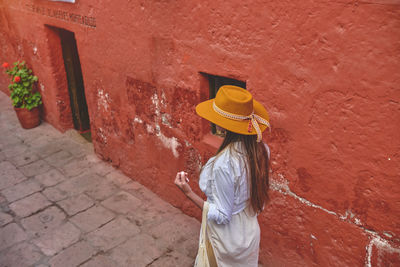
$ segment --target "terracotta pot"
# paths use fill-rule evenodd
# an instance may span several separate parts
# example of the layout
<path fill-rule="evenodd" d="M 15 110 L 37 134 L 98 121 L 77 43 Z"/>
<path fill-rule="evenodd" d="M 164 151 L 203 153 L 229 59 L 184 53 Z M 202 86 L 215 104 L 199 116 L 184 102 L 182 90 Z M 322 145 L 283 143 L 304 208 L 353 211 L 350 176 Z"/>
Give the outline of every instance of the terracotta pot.
<path fill-rule="evenodd" d="M 39 110 L 37 107 L 30 110 L 23 108 L 14 108 L 14 109 L 16 112 L 18 118 L 21 125 L 24 129 L 30 129 L 35 127 L 39 125 L 40 123 Z"/>

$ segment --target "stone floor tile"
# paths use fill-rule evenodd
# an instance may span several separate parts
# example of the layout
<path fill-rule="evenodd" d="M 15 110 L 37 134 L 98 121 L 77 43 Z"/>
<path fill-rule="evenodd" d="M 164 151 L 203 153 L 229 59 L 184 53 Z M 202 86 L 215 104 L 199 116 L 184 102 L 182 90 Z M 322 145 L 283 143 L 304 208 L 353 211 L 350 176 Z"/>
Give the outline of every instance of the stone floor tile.
<path fill-rule="evenodd" d="M 88 234 L 86 238 L 93 246 L 103 251 L 106 251 L 122 243 L 132 236 L 136 235 L 140 232 L 140 228 L 132 223 L 123 217 L 119 217 L 106 224 L 100 228 Z"/>
<path fill-rule="evenodd" d="M 37 127 L 27 130 L 19 128 L 20 130 L 21 131 L 17 131 L 16 135 L 23 139 L 25 143 L 32 147 L 34 146 L 38 146 L 45 143 L 50 143 L 58 138 L 62 136 L 62 134 L 46 123 L 42 123 L 39 127 Z"/>
<path fill-rule="evenodd" d="M 109 173 L 106 175 L 106 179 L 114 183 L 115 184 L 120 186 L 121 185 L 126 184 L 132 181 L 132 179 L 123 174 L 121 171 L 117 170 L 113 170 L 113 171 Z"/>
<path fill-rule="evenodd" d="M 110 256 L 116 263 L 117 261 L 117 266 L 146 266 L 162 255 L 167 252 L 167 249 L 164 244 L 163 244 L 152 237 L 146 234 L 142 233 L 131 238 L 127 241 L 111 250 Z"/>
<path fill-rule="evenodd" d="M 48 256 L 51 256 L 59 252 L 63 249 L 78 241 L 80 237 L 81 231 L 75 226 L 68 222 L 55 229 L 48 231 L 38 238 L 37 238 L 32 241 L 35 245 L 39 247 L 44 254 Z"/>
<path fill-rule="evenodd" d="M 28 150 L 23 153 L 13 157 L 8 160 L 14 164 L 14 165 L 19 167 L 22 166 L 29 164 L 35 161 L 39 160 L 39 156 L 35 153 L 29 150 Z"/>
<path fill-rule="evenodd" d="M 11 143 L 7 143 L 8 146 L 2 150 L 5 155 L 6 158 L 9 159 L 14 157 L 25 153 L 30 150 L 29 149 L 28 146 L 22 144 L 21 141 L 22 140 L 17 139 L 19 143 L 18 145 L 14 145 Z"/>
<path fill-rule="evenodd" d="M 8 201 L 4 198 L 6 197 L 3 197 L 0 193 L 0 204 L 4 203 L 2 202 L 6 202 Z"/>
<path fill-rule="evenodd" d="M 136 211 L 138 207 L 142 204 L 140 199 L 137 198 L 126 192 L 122 191 L 105 200 L 102 203 L 104 206 L 118 213 L 124 214 L 128 213 L 132 213 Z"/>
<path fill-rule="evenodd" d="M 93 163 L 88 162 L 84 157 L 80 158 L 76 158 L 71 161 L 64 166 L 60 168 L 63 174 L 67 176 L 68 177 L 73 177 L 86 173 L 89 167 L 90 168 L 92 164 Z"/>
<path fill-rule="evenodd" d="M 84 157 L 84 159 L 88 162 L 92 164 L 103 162 L 94 152 L 92 153 L 87 153 Z"/>
<path fill-rule="evenodd" d="M 87 209 L 94 205 L 94 201 L 90 198 L 84 194 L 80 194 L 80 195 L 69 198 L 61 201 L 57 203 L 67 214 L 71 216 L 74 215 L 79 212 Z"/>
<path fill-rule="evenodd" d="M 19 145 L 22 141 L 22 139 L 15 135 L 15 130 L 18 126 L 10 121 L 7 121 L 8 118 L 6 118 L 7 116 L 6 112 L 1 112 L 0 115 L 0 124 L 1 122 L 2 126 L 0 129 L 1 138 L 0 139 L 0 149 L 5 149 L 10 146 L 11 147 L 17 145 Z M 11 142 L 15 141 L 14 142 L 14 143 Z"/>
<path fill-rule="evenodd" d="M 131 180 L 131 181 L 122 185 L 121 184 L 121 189 L 135 196 L 140 197 L 141 195 L 140 191 L 144 186 L 139 183 L 135 181 Z"/>
<path fill-rule="evenodd" d="M 197 253 L 198 245 L 198 238 L 200 231 L 200 223 L 196 219 L 185 216 L 176 216 L 149 229 L 147 232 L 149 234 L 155 238 L 163 240 L 167 243 L 169 248 L 178 250 L 180 252 L 190 257 L 194 257 Z"/>
<path fill-rule="evenodd" d="M 59 144 L 63 141 L 63 137 L 61 133 L 57 133 L 55 134 L 48 131 L 42 131 L 42 133 L 37 137 L 33 139 L 28 139 L 25 143 L 29 144 L 32 150 L 37 150 L 41 151 L 46 152 L 45 146 L 48 144 L 49 145 L 58 148 L 57 152 L 58 151 L 60 151 Z M 49 156 L 44 153 L 45 154 L 40 154 L 42 158 Z M 37 149 L 40 147 L 42 149 Z M 49 153 L 52 154 L 55 152 Z"/>
<path fill-rule="evenodd" d="M 92 187 L 86 190 L 86 193 L 91 197 L 96 200 L 103 200 L 108 197 L 119 191 L 119 189 L 114 183 L 110 182 L 104 178 L 100 181 Z"/>
<path fill-rule="evenodd" d="M 133 222 L 141 228 L 142 230 L 147 232 L 149 228 L 151 228 L 164 222 L 168 220 L 170 220 L 174 218 L 174 216 L 177 216 L 177 213 L 170 213 L 153 208 L 155 207 L 149 206 L 138 206 L 140 207 L 136 208 L 135 212 L 131 212 L 128 214 L 126 214 L 127 219 L 128 219 Z M 182 214 L 179 215 L 182 216 Z"/>
<path fill-rule="evenodd" d="M 23 242 L 1 252 L 0 255 L 0 267 L 14 267 L 12 266 L 18 267 L 31 266 L 40 260 L 43 256 L 40 250 L 33 245 Z"/>
<path fill-rule="evenodd" d="M 11 211 L 8 204 L 7 200 L 2 196 L 0 194 L 0 212 L 8 213 L 12 214 L 10 213 Z"/>
<path fill-rule="evenodd" d="M 82 145 L 85 141 L 87 142 L 79 133 L 78 131 L 71 129 L 67 131 L 69 133 L 65 133 L 64 132 L 63 137 L 71 137 L 69 138 L 63 138 L 62 142 L 59 143 L 59 146 L 62 150 L 70 152 L 69 151 L 71 147 L 73 147 Z"/>
<path fill-rule="evenodd" d="M 44 210 L 39 213 L 33 215 L 22 220 L 21 221 L 22 226 L 26 229 L 27 233 L 32 236 L 39 236 L 45 232 L 55 229 L 64 223 L 66 216 L 60 209 L 54 206 L 51 206 Z"/>
<path fill-rule="evenodd" d="M 104 255 L 98 255 L 94 257 L 89 261 L 79 266 L 82 267 L 107 267 L 118 266 L 112 259 Z M 167 267 L 166 265 L 165 267 Z"/>
<path fill-rule="evenodd" d="M 139 199 L 143 200 L 143 207 L 147 207 L 150 206 L 157 209 L 161 211 L 167 211 L 173 213 L 179 212 L 179 210 L 163 200 L 158 196 L 154 193 L 142 185 L 134 181 L 131 182 L 123 185 L 120 187 L 125 191 Z"/>
<path fill-rule="evenodd" d="M 14 185 L 23 181 L 27 179 L 20 171 L 16 169 L 14 165 L 7 161 L 4 161 L 0 163 L 0 175 L 1 179 L 0 180 L 0 190 Z"/>
<path fill-rule="evenodd" d="M 61 150 L 58 146 L 51 143 L 45 140 L 44 139 L 42 143 L 36 143 L 31 146 L 31 150 L 32 150 L 38 154 L 43 158 L 47 157 Z"/>
<path fill-rule="evenodd" d="M 83 136 L 79 134 L 79 132 L 73 129 L 70 129 L 64 132 L 64 136 L 68 137 L 69 142 L 66 144 L 65 149 L 72 147 L 72 144 L 84 144 L 88 142 Z"/>
<path fill-rule="evenodd" d="M 6 162 L 1 162 L 0 165 L 0 174 L 1 176 L 5 175 L 7 171 L 16 169 L 16 168 L 11 162 L 5 161 Z"/>
<path fill-rule="evenodd" d="M 89 232 L 103 225 L 112 220 L 115 216 L 112 212 L 106 209 L 101 206 L 95 206 L 70 218 L 71 223 L 72 222 L 85 232 Z"/>
<path fill-rule="evenodd" d="M 69 152 L 62 150 L 60 151 L 55 153 L 49 156 L 44 159 L 47 163 L 51 165 L 51 166 L 60 167 L 64 166 L 74 159 L 74 158 Z"/>
<path fill-rule="evenodd" d="M 176 251 L 172 251 L 168 253 L 167 253 L 159 258 L 149 265 L 147 266 L 152 267 L 160 267 L 173 266 L 186 267 L 190 267 L 194 266 L 194 259 L 180 253 Z"/>
<path fill-rule="evenodd" d="M 42 122 L 39 127 L 34 128 L 27 130 L 19 128 L 20 130 L 15 133 L 16 136 L 21 139 L 26 143 L 30 145 L 35 144 L 37 144 L 37 140 L 42 138 L 43 139 L 50 140 L 57 136 L 54 135 L 62 136 L 60 132 L 59 132 L 53 127 L 50 124 Z"/>
<path fill-rule="evenodd" d="M 22 182 L 11 187 L 9 187 L 1 191 L 2 195 L 10 202 L 13 202 L 17 200 L 25 197 L 41 190 L 41 185 L 34 180 L 33 179 L 29 179 Z"/>
<path fill-rule="evenodd" d="M 71 196 L 78 195 L 85 192 L 85 191 L 90 190 L 102 181 L 104 178 L 92 173 L 85 173 L 83 174 L 67 180 L 55 186 L 56 188 L 68 193 L 68 196 Z"/>
<path fill-rule="evenodd" d="M 87 153 L 88 153 L 87 147 L 85 145 L 78 142 L 78 143 L 73 142 L 73 144 L 69 146 L 65 146 L 65 148 L 64 149 L 68 151 L 70 153 L 76 158 L 78 158 L 82 157 Z M 78 133 L 79 137 L 77 138 L 82 138 L 83 140 L 82 142 L 88 143 L 86 139 L 85 139 L 80 135 Z M 93 149 L 93 147 L 91 147 L 90 150 L 91 152 Z M 73 132 L 77 133 L 74 129 Z"/>
<path fill-rule="evenodd" d="M 24 230 L 15 223 L 11 223 L 0 229 L 0 251 L 13 245 L 19 242 L 23 241 L 27 239 L 27 235 Z"/>
<path fill-rule="evenodd" d="M 65 191 L 58 189 L 60 188 L 52 187 L 48 187 L 50 188 L 46 188 L 42 193 L 51 201 L 55 202 L 60 201 L 64 199 L 68 198 L 68 193 Z"/>
<path fill-rule="evenodd" d="M 4 204 L 0 204 L 0 212 L 7 213 L 11 213 L 11 211 L 7 203 L 2 203 Z"/>
<path fill-rule="evenodd" d="M 73 245 L 62 251 L 52 258 L 49 261 L 50 266 L 54 267 L 58 267 L 77 266 L 86 261 L 93 255 L 96 253 L 95 249 L 89 245 L 86 241 L 81 241 Z"/>
<path fill-rule="evenodd" d="M 51 205 L 51 203 L 40 193 L 36 193 L 23 199 L 17 201 L 10 204 L 10 208 L 17 216 L 24 217 L 28 216 L 46 207 Z"/>
<path fill-rule="evenodd" d="M 150 190 L 143 186 L 143 187 L 138 190 L 139 194 L 140 192 L 139 198 L 144 200 L 143 203 L 145 203 L 146 208 L 151 206 L 154 209 L 161 211 L 172 213 L 182 213 L 178 209 L 174 207 L 170 204 L 162 199 L 157 195 Z"/>
<path fill-rule="evenodd" d="M 15 147 L 16 144 L 19 144 L 23 141 L 14 134 L 12 134 L 12 131 L 6 131 L 4 135 L 1 136 L 0 143 L 3 144 L 8 144 Z"/>
<path fill-rule="evenodd" d="M 130 212 L 127 216 L 128 219 L 134 222 L 138 225 L 140 225 L 142 229 L 146 231 L 149 228 L 159 224 L 176 216 L 184 216 L 181 211 L 174 207 L 157 196 L 141 185 L 137 186 L 135 181 L 135 185 L 130 185 L 131 183 L 126 184 L 121 187 L 127 190 L 137 197 L 137 198 L 142 200 L 143 205 L 139 205 L 134 212 Z"/>
<path fill-rule="evenodd" d="M 63 134 L 58 130 L 50 124 L 45 122 L 42 122 L 40 126 L 41 127 L 36 127 L 41 130 L 42 130 L 43 133 L 45 133 L 45 137 L 50 138 L 54 138 L 62 136 Z"/>
<path fill-rule="evenodd" d="M 110 173 L 115 170 L 112 165 L 110 165 L 104 162 L 98 162 L 100 163 L 93 164 L 91 168 L 94 172 L 102 176 L 104 176 Z"/>
<path fill-rule="evenodd" d="M 36 175 L 35 178 L 38 182 L 47 187 L 55 185 L 66 179 L 64 175 L 59 171 L 56 169 L 52 169 L 42 174 Z"/>
<path fill-rule="evenodd" d="M 2 212 L 0 212 L 0 227 L 5 225 L 13 221 L 13 217 L 10 215 L 6 213 Z"/>
<path fill-rule="evenodd" d="M 52 168 L 48 163 L 43 160 L 39 160 L 21 167 L 19 169 L 25 176 L 29 177 L 44 173 L 48 171 Z"/>

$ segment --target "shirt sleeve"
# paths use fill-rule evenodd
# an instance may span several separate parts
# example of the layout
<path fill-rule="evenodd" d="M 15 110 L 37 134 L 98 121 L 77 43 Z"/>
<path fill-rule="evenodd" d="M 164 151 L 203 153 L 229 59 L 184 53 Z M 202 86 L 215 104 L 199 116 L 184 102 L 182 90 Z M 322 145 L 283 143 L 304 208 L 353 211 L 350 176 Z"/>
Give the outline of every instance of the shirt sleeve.
<path fill-rule="evenodd" d="M 209 203 L 209 211 L 207 215 L 209 220 L 215 220 L 217 224 L 225 224 L 229 223 L 232 217 L 232 213 L 234 202 L 234 183 L 232 174 L 220 167 L 214 168 L 215 182 L 215 189 L 216 199 L 215 203 Z"/>

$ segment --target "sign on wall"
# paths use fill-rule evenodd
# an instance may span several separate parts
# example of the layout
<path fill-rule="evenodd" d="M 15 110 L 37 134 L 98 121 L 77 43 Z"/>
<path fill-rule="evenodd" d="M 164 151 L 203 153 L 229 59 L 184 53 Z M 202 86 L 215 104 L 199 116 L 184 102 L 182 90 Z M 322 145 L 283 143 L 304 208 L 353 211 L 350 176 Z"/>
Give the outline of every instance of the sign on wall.
<path fill-rule="evenodd" d="M 50 1 L 60 2 L 64 2 L 75 3 L 75 0 L 52 0 Z"/>
<path fill-rule="evenodd" d="M 48 7 L 39 6 L 30 4 L 26 4 L 26 9 L 31 12 L 41 15 L 51 17 L 56 19 L 79 24 L 90 27 L 95 28 L 96 28 L 96 17 L 93 17 L 81 14 L 75 13 L 71 13 L 71 12 L 60 9 L 46 8 Z"/>

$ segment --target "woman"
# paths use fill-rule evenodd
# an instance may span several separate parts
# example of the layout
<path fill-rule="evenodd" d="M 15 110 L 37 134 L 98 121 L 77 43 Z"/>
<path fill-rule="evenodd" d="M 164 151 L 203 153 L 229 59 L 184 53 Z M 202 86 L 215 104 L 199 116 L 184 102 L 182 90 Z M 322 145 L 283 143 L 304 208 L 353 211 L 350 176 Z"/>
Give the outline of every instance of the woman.
<path fill-rule="evenodd" d="M 233 86 L 221 86 L 215 98 L 201 103 L 196 108 L 197 114 L 222 128 L 226 135 L 216 155 L 209 160 L 202 169 L 199 181 L 200 189 L 206 194 L 209 205 L 209 210 L 207 216 L 207 237 L 211 245 L 207 253 L 215 260 L 214 264 L 220 267 L 227 266 L 258 266 L 258 258 L 260 235 L 260 230 L 256 215 L 262 211 L 268 199 L 268 177 L 269 151 L 268 147 L 262 143 L 262 132 L 269 127 L 268 114 L 264 107 L 258 102 L 254 100 L 249 92 L 239 87 Z M 196 205 L 202 209 L 204 203 L 203 199 L 193 192 L 188 184 L 187 174 L 179 171 L 174 182 Z"/>

